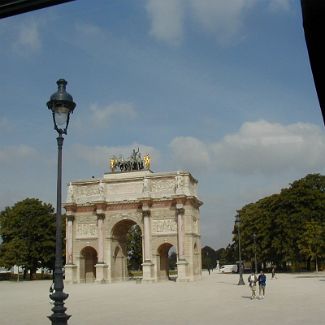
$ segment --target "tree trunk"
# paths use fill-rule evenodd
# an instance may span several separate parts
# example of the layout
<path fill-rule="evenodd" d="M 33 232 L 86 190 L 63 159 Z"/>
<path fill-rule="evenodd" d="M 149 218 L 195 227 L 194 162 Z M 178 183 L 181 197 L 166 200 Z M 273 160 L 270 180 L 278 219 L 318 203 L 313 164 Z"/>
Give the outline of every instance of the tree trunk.
<path fill-rule="evenodd" d="M 35 280 L 36 278 L 36 270 L 34 269 L 30 269 L 30 280 Z"/>
<path fill-rule="evenodd" d="M 307 270 L 308 271 L 312 270 L 311 269 L 311 262 L 310 264 L 311 259 L 309 256 L 307 260 L 307 266 L 306 264 Z"/>

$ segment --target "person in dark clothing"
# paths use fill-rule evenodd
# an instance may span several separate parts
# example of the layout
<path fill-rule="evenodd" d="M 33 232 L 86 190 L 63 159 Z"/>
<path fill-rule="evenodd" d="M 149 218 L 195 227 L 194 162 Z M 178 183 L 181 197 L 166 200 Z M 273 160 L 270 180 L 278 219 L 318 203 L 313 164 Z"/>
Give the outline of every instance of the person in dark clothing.
<path fill-rule="evenodd" d="M 277 279 L 277 278 L 275 274 L 275 267 L 273 267 L 272 270 L 272 279 L 275 279 L 273 278 Z"/>
<path fill-rule="evenodd" d="M 258 277 L 259 291 L 259 298 L 262 299 L 264 298 L 265 294 L 266 278 L 266 276 L 262 270 L 261 271 Z"/>

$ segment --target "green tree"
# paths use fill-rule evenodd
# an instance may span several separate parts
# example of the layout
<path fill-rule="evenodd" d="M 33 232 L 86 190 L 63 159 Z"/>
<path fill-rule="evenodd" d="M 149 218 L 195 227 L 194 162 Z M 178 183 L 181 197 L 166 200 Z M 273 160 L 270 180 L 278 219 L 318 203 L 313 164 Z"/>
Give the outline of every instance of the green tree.
<path fill-rule="evenodd" d="M 15 265 L 23 267 L 25 277 L 28 270 L 30 273 L 30 279 L 33 279 L 38 268 L 43 267 L 53 268 L 55 255 L 55 216 L 53 213 L 54 209 L 50 204 L 46 204 L 35 198 L 28 198 L 22 201 L 17 202 L 14 206 L 5 208 L 0 214 L 0 235 L 3 241 L 0 246 L 0 265 L 9 268 Z"/>
<path fill-rule="evenodd" d="M 306 228 L 306 223 L 315 222 L 324 225 L 325 218 L 324 214 L 325 198 L 325 176 L 317 174 L 310 174 L 305 177 L 292 183 L 288 188 L 282 189 L 280 193 L 266 197 L 254 203 L 247 204 L 238 211 L 240 217 L 242 257 L 244 261 L 253 261 L 254 253 L 254 248 L 253 233 L 256 233 L 257 259 L 260 265 L 264 266 L 271 264 L 277 265 L 280 269 L 286 269 L 289 262 L 294 269 L 299 269 L 304 262 L 308 266 L 308 262 L 311 258 L 311 254 L 306 252 L 308 233 L 312 231 Z M 320 236 L 317 246 L 320 250 L 317 254 L 318 257 L 324 256 L 324 236 Z M 234 244 L 238 244 L 237 226 L 235 225 L 233 233 Z"/>
<path fill-rule="evenodd" d="M 324 237 L 325 236 L 324 225 L 316 221 L 307 221 L 304 225 L 303 229 L 304 233 L 298 241 L 298 246 L 302 254 L 308 258 L 315 261 L 315 269 L 318 273 L 318 257 L 324 257 L 325 250 L 325 246 Z"/>
<path fill-rule="evenodd" d="M 168 260 L 169 270 L 175 270 L 177 265 L 176 266 L 177 260 L 177 255 L 175 251 L 172 251 L 174 252 L 170 252 L 172 253 L 168 255 Z"/>
<path fill-rule="evenodd" d="M 217 260 L 219 261 L 219 265 L 222 265 L 227 264 L 225 258 L 225 250 L 226 252 L 225 248 L 219 248 L 221 249 L 217 249 L 215 253 L 216 253 L 216 262 Z"/>
<path fill-rule="evenodd" d="M 142 240 L 141 231 L 140 227 L 136 224 L 135 224 L 130 227 L 130 228 L 127 234 L 126 241 L 127 239 L 127 245 L 126 243 L 128 255 L 128 269 L 131 270 L 141 270 L 142 264 Z"/>
<path fill-rule="evenodd" d="M 205 269 L 212 269 L 216 267 L 216 253 L 214 249 L 208 246 L 204 246 L 201 251 L 202 261 L 202 268 Z"/>
<path fill-rule="evenodd" d="M 235 263 L 238 259 L 238 255 L 236 251 L 236 246 L 233 242 L 232 244 L 228 244 L 225 250 L 224 255 L 225 264 L 235 264 Z"/>

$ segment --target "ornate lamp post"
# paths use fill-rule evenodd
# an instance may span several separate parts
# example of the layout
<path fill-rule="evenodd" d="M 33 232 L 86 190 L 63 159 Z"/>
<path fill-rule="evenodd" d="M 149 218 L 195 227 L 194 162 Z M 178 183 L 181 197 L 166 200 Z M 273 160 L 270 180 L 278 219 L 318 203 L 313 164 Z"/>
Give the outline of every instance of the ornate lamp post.
<path fill-rule="evenodd" d="M 256 233 L 253 233 L 254 245 L 254 258 L 255 270 L 255 274 L 257 274 L 257 262 L 256 247 Z"/>
<path fill-rule="evenodd" d="M 238 215 L 236 215 L 236 218 L 235 223 L 237 224 L 238 238 L 238 243 L 239 261 L 239 280 L 238 285 L 245 285 L 245 283 L 243 279 L 243 264 L 241 258 L 241 254 L 240 237 L 240 216 Z"/>
<path fill-rule="evenodd" d="M 48 108 L 52 111 L 54 125 L 54 129 L 58 132 L 57 142 L 58 148 L 58 160 L 57 183 L 57 196 L 56 219 L 56 245 L 55 258 L 54 281 L 54 289 L 50 296 L 50 297 L 54 302 L 54 307 L 52 308 L 53 314 L 47 317 L 51 320 L 52 324 L 59 325 L 66 325 L 70 316 L 65 313 L 66 309 L 64 306 L 64 300 L 68 298 L 68 294 L 64 293 L 63 274 L 62 247 L 62 231 L 61 200 L 62 192 L 61 194 L 62 182 L 62 158 L 63 134 L 67 134 L 67 130 L 71 113 L 72 113 L 76 105 L 73 101 L 72 96 L 66 92 L 66 86 L 67 82 L 63 79 L 57 80 L 58 90 L 50 98 L 50 99 L 47 103 Z"/>

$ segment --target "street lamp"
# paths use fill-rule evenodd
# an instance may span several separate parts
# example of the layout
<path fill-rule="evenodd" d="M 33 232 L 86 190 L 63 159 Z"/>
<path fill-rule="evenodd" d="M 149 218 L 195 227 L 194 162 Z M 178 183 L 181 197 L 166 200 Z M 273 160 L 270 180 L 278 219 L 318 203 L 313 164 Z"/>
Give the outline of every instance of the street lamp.
<path fill-rule="evenodd" d="M 50 297 L 54 302 L 54 307 L 52 308 L 53 314 L 48 317 L 54 325 L 66 325 L 71 316 L 65 313 L 66 309 L 64 306 L 64 300 L 68 298 L 68 294 L 64 293 L 63 274 L 62 247 L 62 229 L 61 203 L 62 173 L 62 158 L 63 134 L 67 134 L 67 130 L 71 113 L 72 113 L 76 105 L 73 101 L 72 96 L 66 92 L 66 86 L 67 82 L 63 79 L 57 80 L 58 90 L 50 98 L 50 99 L 47 103 L 48 108 L 52 111 L 54 125 L 54 129 L 58 132 L 57 142 L 58 148 L 58 159 L 57 182 L 57 196 L 56 219 L 56 244 L 55 257 L 54 284 L 53 291 L 50 295 Z"/>
<path fill-rule="evenodd" d="M 243 279 L 243 267 L 241 258 L 241 254 L 240 237 L 240 217 L 237 213 L 235 223 L 237 224 L 238 238 L 238 243 L 239 261 L 239 280 L 238 285 L 245 285 L 245 283 Z"/>
<path fill-rule="evenodd" d="M 255 270 L 255 274 L 257 274 L 257 263 L 256 248 L 256 235 L 257 234 L 253 233 L 254 245 L 254 258 Z"/>

